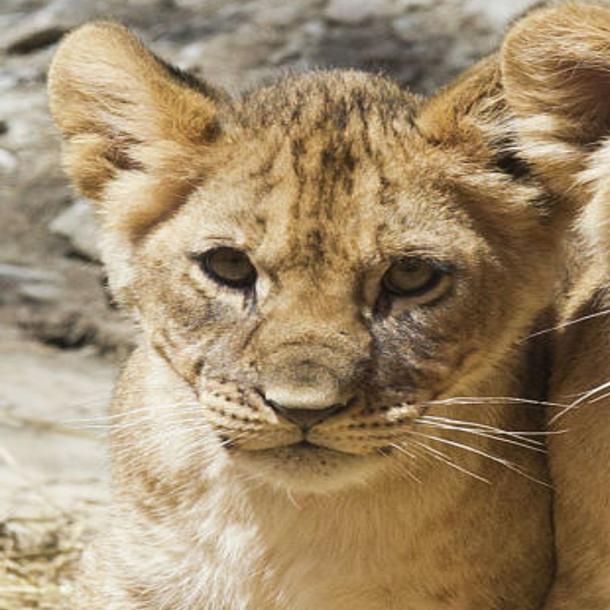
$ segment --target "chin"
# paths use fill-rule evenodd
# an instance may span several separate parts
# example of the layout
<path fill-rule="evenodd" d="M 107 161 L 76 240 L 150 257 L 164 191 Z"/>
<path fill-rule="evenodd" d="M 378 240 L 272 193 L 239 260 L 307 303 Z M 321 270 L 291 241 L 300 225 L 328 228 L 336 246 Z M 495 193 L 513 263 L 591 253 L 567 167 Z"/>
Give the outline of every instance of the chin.
<path fill-rule="evenodd" d="M 301 443 L 294 445 L 254 451 L 240 451 L 231 456 L 239 468 L 254 476 L 257 480 L 266 482 L 272 486 L 292 493 L 315 494 L 325 494 L 366 484 L 382 470 L 383 457 L 375 455 L 360 455 L 350 454 L 308 444 Z"/>

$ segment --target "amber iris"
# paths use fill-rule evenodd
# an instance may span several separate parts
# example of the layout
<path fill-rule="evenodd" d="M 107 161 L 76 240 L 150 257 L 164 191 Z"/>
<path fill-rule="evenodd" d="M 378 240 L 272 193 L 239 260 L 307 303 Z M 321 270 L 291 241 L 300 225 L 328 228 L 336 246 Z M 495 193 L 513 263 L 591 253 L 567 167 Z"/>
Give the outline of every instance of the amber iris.
<path fill-rule="evenodd" d="M 413 258 L 399 261 L 390 266 L 383 277 L 382 281 L 382 285 L 385 290 L 393 295 L 407 297 L 420 296 L 437 287 L 443 275 L 442 271 L 432 263 L 421 259 Z"/>

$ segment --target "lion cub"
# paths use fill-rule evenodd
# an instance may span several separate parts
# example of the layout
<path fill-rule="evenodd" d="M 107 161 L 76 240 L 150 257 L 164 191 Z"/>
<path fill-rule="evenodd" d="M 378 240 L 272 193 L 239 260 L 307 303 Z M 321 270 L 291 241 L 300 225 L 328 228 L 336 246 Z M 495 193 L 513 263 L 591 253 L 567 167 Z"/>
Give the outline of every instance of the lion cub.
<path fill-rule="evenodd" d="M 550 493 L 545 458 L 536 433 L 542 430 L 548 373 L 547 335 L 524 340 L 553 321 L 560 239 L 577 206 L 555 195 L 547 180 L 519 159 L 519 106 L 506 104 L 528 85 L 504 76 L 520 70 L 520 54 L 488 58 L 431 100 L 420 100 L 385 78 L 353 71 L 322 71 L 288 77 L 237 99 L 162 62 L 120 25 L 94 22 L 70 34 L 60 46 L 49 75 L 51 110 L 64 138 L 64 164 L 79 191 L 95 202 L 104 233 L 103 248 L 113 294 L 135 313 L 143 339 L 124 369 L 113 400 L 111 448 L 114 502 L 109 524 L 87 558 L 78 607 L 93 610 L 534 610 L 542 606 L 554 572 Z"/>

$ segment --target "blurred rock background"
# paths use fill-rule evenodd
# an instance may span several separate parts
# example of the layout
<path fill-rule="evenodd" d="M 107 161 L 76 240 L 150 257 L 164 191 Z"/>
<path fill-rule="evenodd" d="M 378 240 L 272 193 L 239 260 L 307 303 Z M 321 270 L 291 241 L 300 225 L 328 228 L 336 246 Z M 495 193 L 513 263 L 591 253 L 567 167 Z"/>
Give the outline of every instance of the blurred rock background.
<path fill-rule="evenodd" d="M 45 86 L 47 66 L 63 33 L 92 18 L 114 18 L 130 26 L 163 57 L 238 94 L 244 88 L 296 68 L 349 66 L 384 72 L 419 93 L 428 94 L 496 47 L 507 22 L 535 2 L 525 0 L 0 0 L 0 557 L 24 544 L 14 529 L 22 520 L 48 513 L 70 520 L 77 509 L 86 511 L 104 500 L 104 443 L 74 421 L 103 414 L 118 360 L 128 351 L 134 336 L 131 324 L 112 304 L 98 258 L 95 224 L 88 203 L 74 194 L 60 170 L 59 142 L 48 113 Z M 2 564 L 0 560 L 0 608 L 25 607 L 23 600 L 12 606 L 2 596 Z M 15 567 L 3 575 L 16 578 L 13 588 L 22 586 Z"/>
<path fill-rule="evenodd" d="M 116 18 L 132 27 L 165 58 L 235 92 L 289 70 L 318 66 L 352 66 L 385 72 L 417 92 L 428 94 L 495 47 L 507 21 L 533 3 L 529 0 L 139 0 L 1 0 L 0 9 L 0 324 L 19 329 L 19 334 L 65 350 L 91 346 L 100 353 L 124 353 L 132 337 L 129 323 L 114 309 L 105 288 L 103 271 L 98 263 L 94 221 L 86 202 L 74 196 L 61 172 L 58 141 L 47 110 L 45 83 L 46 69 L 61 36 L 76 25 L 91 18 Z"/>

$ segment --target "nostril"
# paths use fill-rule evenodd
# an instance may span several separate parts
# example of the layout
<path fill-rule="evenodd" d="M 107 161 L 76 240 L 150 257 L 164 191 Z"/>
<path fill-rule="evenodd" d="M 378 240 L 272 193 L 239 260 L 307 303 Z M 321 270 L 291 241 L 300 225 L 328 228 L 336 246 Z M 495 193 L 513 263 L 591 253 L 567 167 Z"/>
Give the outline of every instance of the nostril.
<path fill-rule="evenodd" d="M 272 400 L 266 399 L 267 404 L 279 415 L 285 419 L 295 424 L 304 430 L 308 430 L 324 420 L 341 411 L 346 408 L 347 403 L 338 403 L 322 409 L 307 409 L 286 407 Z"/>

